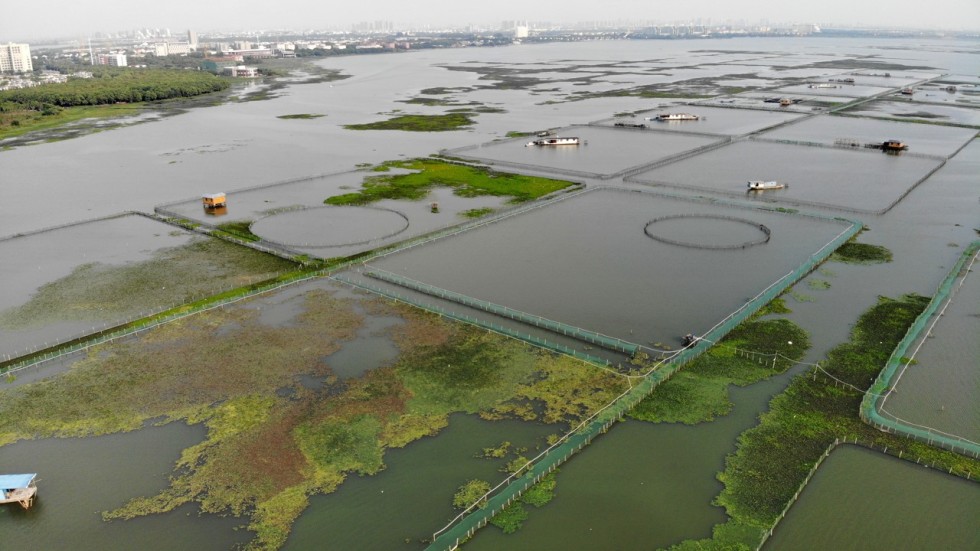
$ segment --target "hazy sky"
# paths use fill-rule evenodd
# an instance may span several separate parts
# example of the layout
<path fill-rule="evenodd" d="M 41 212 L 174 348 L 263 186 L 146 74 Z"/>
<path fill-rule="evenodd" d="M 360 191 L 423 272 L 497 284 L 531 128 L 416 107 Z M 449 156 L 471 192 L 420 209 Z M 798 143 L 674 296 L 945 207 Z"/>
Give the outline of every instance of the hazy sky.
<path fill-rule="evenodd" d="M 0 42 L 12 40 L 29 41 L 53 37 L 77 36 L 96 31 L 112 32 L 144 27 L 169 28 L 176 33 L 194 29 L 201 33 L 211 30 L 270 29 L 280 28 L 301 29 L 349 28 L 350 24 L 362 21 L 387 20 L 399 25 L 436 25 L 495 24 L 503 20 L 524 19 L 565 23 L 598 20 L 633 20 L 684 21 L 710 18 L 715 23 L 732 20 L 811 23 L 980 30 L 980 0 L 930 0 L 923 2 L 908 0 L 871 1 L 837 0 L 805 1 L 751 0 L 547 0 L 535 2 L 527 0 L 363 0 L 359 1 L 289 0 L 285 1 L 169 0 L 161 2 L 140 2 L 136 0 L 99 0 L 91 2 L 60 0 L 42 3 L 12 0 L 4 7 L 0 21 Z"/>

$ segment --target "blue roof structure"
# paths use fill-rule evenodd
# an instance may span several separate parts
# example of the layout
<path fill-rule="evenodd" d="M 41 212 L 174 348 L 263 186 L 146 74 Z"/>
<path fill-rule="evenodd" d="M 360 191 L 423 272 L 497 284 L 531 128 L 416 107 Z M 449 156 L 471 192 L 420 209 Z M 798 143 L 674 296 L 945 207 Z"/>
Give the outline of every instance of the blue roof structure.
<path fill-rule="evenodd" d="M 22 474 L 0 475 L 0 490 L 10 490 L 20 488 L 25 488 L 29 486 L 31 482 L 37 475 L 36 473 L 31 473 L 29 474 Z"/>

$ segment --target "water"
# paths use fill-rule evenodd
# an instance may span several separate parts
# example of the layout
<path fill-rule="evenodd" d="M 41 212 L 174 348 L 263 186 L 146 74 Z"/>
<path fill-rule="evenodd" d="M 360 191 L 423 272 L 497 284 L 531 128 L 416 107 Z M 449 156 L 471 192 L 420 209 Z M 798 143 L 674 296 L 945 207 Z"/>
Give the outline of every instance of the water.
<path fill-rule="evenodd" d="M 486 144 L 473 148 L 454 150 L 452 154 L 487 162 L 517 163 L 535 168 L 582 172 L 592 176 L 612 175 L 628 169 L 717 142 L 718 138 L 648 132 L 632 132 L 596 126 L 588 127 L 579 126 L 561 129 L 557 133 L 559 137 L 579 137 L 580 145 L 545 147 L 525 145 L 533 138 L 525 138 Z"/>
<path fill-rule="evenodd" d="M 338 491 L 328 495 L 311 497 L 310 506 L 297 521 L 285 549 L 423 549 L 422 541 L 457 514 L 452 505 L 453 493 L 468 480 L 479 479 L 496 484 L 506 476 L 499 471 L 508 459 L 487 459 L 477 456 L 484 448 L 497 447 L 506 439 L 515 447 L 538 448 L 547 434 L 557 432 L 559 428 L 545 425 L 506 421 L 489 423 L 474 416 L 452 415 L 448 427 L 435 438 L 425 438 L 400 449 L 386 451 L 385 459 L 388 468 L 372 477 L 350 477 Z"/>
<path fill-rule="evenodd" d="M 201 441 L 204 436 L 204 428 L 172 423 L 162 427 L 148 428 L 130 433 L 79 439 L 51 439 L 22 442 L 3 447 L 0 456 L 0 472 L 38 472 L 38 497 L 33 507 L 25 512 L 18 506 L 0 506 L 0 526 L 4 549 L 117 549 L 123 546 L 147 550 L 198 549 L 227 549 L 251 539 L 251 534 L 237 528 L 247 523 L 247 519 L 210 516 L 203 522 L 194 505 L 187 505 L 165 514 L 124 521 L 104 522 L 100 512 L 115 509 L 135 497 L 154 495 L 169 484 L 168 477 L 182 449 Z"/>
<path fill-rule="evenodd" d="M 790 184 L 787 189 L 753 194 L 750 199 L 795 202 L 808 205 L 834 206 L 866 213 L 876 213 L 887 209 L 923 177 L 940 164 L 938 159 L 885 154 L 875 150 L 850 150 L 755 142 L 738 142 L 731 145 L 637 175 L 637 182 L 660 184 L 744 196 L 748 180 L 773 180 Z"/>
<path fill-rule="evenodd" d="M 846 228 L 840 223 L 668 198 L 657 195 L 598 190 L 488 226 L 373 261 L 371 265 L 449 290 L 639 344 L 669 343 L 678 346 L 681 336 L 694 330 L 699 335 L 802 262 Z M 658 242 L 644 234 L 644 226 L 655 217 L 681 214 L 737 216 L 771 228 L 773 238 L 765 245 L 733 250 L 705 250 Z M 712 246 L 730 244 L 729 221 L 704 218 L 690 240 Z"/>
<path fill-rule="evenodd" d="M 976 399 L 975 392 L 980 386 L 980 350 L 975 339 L 980 333 L 980 280 L 975 273 L 976 264 L 974 270 L 966 274 L 962 287 L 953 287 L 956 293 L 949 307 L 933 327 L 934 316 L 921 337 L 921 348 L 917 350 L 915 344 L 906 355 L 913 357 L 916 363 L 906 368 L 893 393 L 887 399 L 881 408 L 887 417 L 897 417 L 911 423 L 930 427 L 976 442 L 980 442 L 980 403 Z"/>
<path fill-rule="evenodd" d="M 908 144 L 910 152 L 946 156 L 953 154 L 976 135 L 976 130 L 934 125 L 910 124 L 891 121 L 846 117 L 813 117 L 795 124 L 785 126 L 763 134 L 759 137 L 768 139 L 805 141 L 833 145 L 835 140 L 841 138 L 857 139 L 862 143 L 880 143 L 886 139 L 899 139 Z"/>
<path fill-rule="evenodd" d="M 354 77 L 331 84 L 290 86 L 279 99 L 201 109 L 162 120 L 73 139 L 0 152 L 0 236 L 165 203 L 206 193 L 348 170 L 355 166 L 488 142 L 512 130 L 534 130 L 607 119 L 615 112 L 657 109 L 666 100 L 622 97 L 563 103 L 573 92 L 615 89 L 645 83 L 704 78 L 716 85 L 745 80 L 748 71 L 768 80 L 844 74 L 847 70 L 806 64 L 874 54 L 877 61 L 929 65 L 956 74 L 975 74 L 975 42 L 811 38 L 579 43 L 505 48 L 420 52 L 398 56 L 355 56 L 322 61 Z M 759 214 L 774 231 L 772 246 L 753 247 L 745 255 L 786 246 L 782 253 L 743 262 L 737 252 L 659 250 L 641 226 L 674 200 L 658 199 L 649 203 L 583 202 L 554 216 L 550 206 L 515 224 L 506 223 L 448 240 L 448 251 L 468 261 L 440 258 L 450 273 L 437 276 L 479 295 L 507 291 L 515 306 L 601 328 L 655 327 L 669 339 L 717 319 L 750 295 L 825 240 L 820 229 L 774 214 Z M 734 392 L 735 414 L 700 427 L 650 426 L 631 422 L 619 424 L 562 469 L 556 502 L 534 512 L 521 534 L 505 540 L 490 529 L 477 536 L 473 546 L 545 548 L 562 539 L 569 547 L 597 548 L 609 540 L 630 547 L 653 547 L 706 536 L 724 514 L 709 503 L 720 487 L 714 477 L 736 440 L 788 381 L 785 376 Z M 27 515 L 0 509 L 0 531 L 18 547 L 58 548 L 70 537 L 77 548 L 103 549 L 131 542 L 137 546 L 228 548 L 251 535 L 232 530 L 244 520 L 195 515 L 193 508 L 133 521 L 103 523 L 96 512 L 119 506 L 135 495 L 150 495 L 163 486 L 179 450 L 202 439 L 197 428 L 184 433 L 172 426 L 105 438 L 32 442 L 0 448 L 0 469 L 43 472 L 39 508 Z M 813 334 L 816 361 L 826 348 L 846 338 L 849 324 L 880 295 L 933 292 L 965 245 L 976 236 L 976 174 L 980 173 L 980 146 L 975 141 L 885 215 L 860 214 L 870 229 L 859 240 L 885 245 L 896 253 L 893 264 L 873 266 L 828 265 L 835 275 L 813 274 L 832 283 L 826 291 L 798 290 L 813 295 L 814 302 L 791 303 L 794 318 Z M 288 544 L 293 547 L 394 548 L 429 534 L 453 514 L 448 505 L 456 486 L 472 473 L 497 470 L 479 461 L 465 468 L 477 447 L 499 444 L 501 425 L 454 418 L 445 433 L 386 455 L 387 470 L 372 478 L 351 478 L 335 496 L 315 497 Z M 478 115 L 471 130 L 428 134 L 346 131 L 341 125 L 384 119 L 380 112 L 442 113 L 443 109 L 398 103 L 431 86 L 487 86 L 477 73 L 444 69 L 476 60 L 475 66 L 541 64 L 551 80 L 523 90 L 477 89 L 452 96 L 504 106 L 508 113 Z M 733 160 L 744 175 L 728 174 L 741 188 L 762 169 L 795 162 L 763 153 Z M 906 164 L 895 166 L 897 187 L 835 203 L 873 208 L 886 203 L 907 184 Z M 878 489 L 873 508 L 934 486 L 930 480 L 911 492 L 893 484 Z M 491 267 L 500 281 L 466 281 L 473 262 Z M 267 323 L 289 323 L 291 304 L 262 313 Z M 912 529 L 923 531 L 942 516 L 923 506 Z M 619 158 L 599 171 L 640 164 L 661 155 L 643 151 L 643 159 Z M 310 121 L 282 121 L 277 115 L 320 111 L 328 116 Z M 506 439 L 525 429 L 536 437 L 553 429 L 506 425 Z M 861 168 L 834 154 L 821 160 L 850 172 Z M 578 71 L 603 74 L 582 87 L 568 81 Z M 944 137 L 928 138 L 925 127 L 908 127 L 940 150 L 948 146 Z M 712 158 L 700 157 L 689 174 L 703 174 Z M 328 186 L 309 193 L 310 203 L 323 202 Z M 40 195 L 46 198 L 44 209 L 24 208 Z M 2 300 L 23 299 L 5 285 Z M 740 132 L 749 127 L 734 123 L 718 132 Z M 938 390 L 956 384 L 940 377 L 933 380 Z M 354 356 L 376 362 L 367 346 Z M 973 111 L 955 108 L 963 120 L 973 120 Z M 726 62 L 736 64 L 680 68 L 676 66 Z M 591 67 L 606 62 L 618 64 L 608 71 Z M 585 526 L 604 536 L 589 541 Z M 860 477 L 880 466 L 858 467 Z M 659 499 L 649 487 L 677 499 Z M 301 203 L 282 196 L 282 207 Z M 470 246 L 475 234 L 486 248 Z M 52 244 L 37 253 L 56 252 Z M 778 238 L 798 233 L 785 244 Z"/>
<path fill-rule="evenodd" d="M 645 124 L 649 129 L 676 132 L 691 132 L 728 135 L 744 135 L 799 118 L 799 114 L 784 112 L 771 112 L 752 110 L 723 109 L 698 105 L 696 106 L 682 106 L 651 110 L 635 117 L 624 117 L 606 120 L 601 123 L 609 126 L 617 122 L 624 122 L 634 124 Z M 662 112 L 689 112 L 699 116 L 701 120 L 668 122 L 648 121 L 644 119 Z"/>
<path fill-rule="evenodd" d="M 766 544 L 765 549 L 833 549 L 837 550 L 890 549 L 919 550 L 952 549 L 977 549 L 980 545 L 980 533 L 976 529 L 976 520 L 980 510 L 980 485 L 883 454 L 854 446 L 845 446 L 837 449 L 827 458 Z"/>

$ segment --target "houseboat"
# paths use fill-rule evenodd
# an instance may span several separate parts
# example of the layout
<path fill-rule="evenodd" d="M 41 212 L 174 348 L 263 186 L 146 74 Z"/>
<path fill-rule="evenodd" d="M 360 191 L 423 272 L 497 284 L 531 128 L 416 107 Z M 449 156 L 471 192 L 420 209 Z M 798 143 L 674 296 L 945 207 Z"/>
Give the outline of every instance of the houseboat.
<path fill-rule="evenodd" d="M 17 503 L 26 509 L 32 507 L 34 499 L 37 493 L 37 488 L 35 482 L 37 473 L 31 473 L 29 474 L 22 474 L 0 475 L 0 504 Z"/>
<path fill-rule="evenodd" d="M 788 98 L 781 98 L 779 101 L 779 105 L 783 107 L 792 105 L 794 103 L 792 99 Z"/>
<path fill-rule="evenodd" d="M 697 115 L 686 113 L 664 113 L 653 117 L 647 117 L 646 120 L 653 121 L 659 121 L 663 122 L 668 121 L 696 121 L 701 118 Z"/>
<path fill-rule="evenodd" d="M 749 191 L 758 191 L 782 189 L 789 186 L 787 184 L 774 181 L 749 181 L 747 186 Z"/>
<path fill-rule="evenodd" d="M 536 146 L 551 146 L 574 145 L 579 145 L 581 140 L 577 137 L 549 137 L 528 142 L 525 147 Z"/>
<path fill-rule="evenodd" d="M 219 193 L 215 193 L 203 195 L 202 198 L 203 206 L 207 209 L 213 209 L 221 207 L 225 207 L 227 203 L 226 199 L 226 195 L 223 191 Z"/>

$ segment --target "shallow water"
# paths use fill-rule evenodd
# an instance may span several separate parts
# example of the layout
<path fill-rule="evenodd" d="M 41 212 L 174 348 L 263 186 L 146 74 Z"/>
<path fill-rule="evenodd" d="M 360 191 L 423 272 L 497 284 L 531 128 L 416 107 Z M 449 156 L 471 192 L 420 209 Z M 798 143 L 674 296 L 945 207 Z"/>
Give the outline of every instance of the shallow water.
<path fill-rule="evenodd" d="M 975 269 L 967 274 L 961 287 L 953 287 L 956 291 L 952 301 L 941 317 L 930 319 L 920 339 L 906 355 L 913 358 L 916 363 L 907 367 L 898 383 L 881 408 L 887 418 L 896 417 L 914 425 L 928 427 L 975 442 L 980 442 L 980 405 L 975 394 L 980 385 L 980 347 L 977 343 L 977 337 L 980 333 L 980 280 Z"/>
<path fill-rule="evenodd" d="M 130 433 L 79 439 L 51 439 L 21 442 L 3 447 L 0 456 L 0 472 L 38 472 L 38 496 L 34 506 L 27 512 L 14 505 L 0 506 L 0 528 L 4 549 L 64 549 L 95 550 L 125 547 L 153 550 L 192 549 L 226 549 L 250 539 L 252 534 L 236 528 L 248 523 L 243 519 L 215 516 L 199 517 L 195 505 L 184 506 L 169 513 L 124 521 L 104 522 L 100 512 L 116 509 L 135 497 L 154 495 L 169 484 L 168 478 L 182 449 L 201 441 L 205 434 L 203 427 L 172 423 L 162 427 L 148 428 Z"/>
<path fill-rule="evenodd" d="M 794 268 L 845 229 L 841 223 L 676 199 L 650 194 L 597 190 L 484 227 L 370 262 L 374 266 L 445 289 L 639 344 L 668 343 L 676 346 L 687 331 L 702 334 L 727 315 Z M 734 216 L 771 228 L 773 238 L 765 245 L 733 250 L 707 250 L 658 242 L 645 235 L 643 226 L 656 217 L 680 214 Z M 704 218 L 694 239 L 710 246 L 730 244 L 729 221 Z"/>
<path fill-rule="evenodd" d="M 511 130 L 535 130 L 604 119 L 617 112 L 656 109 L 665 99 L 611 98 L 543 105 L 547 100 L 565 100 L 570 91 L 628 87 L 630 82 L 673 82 L 690 78 L 722 79 L 754 65 L 763 79 L 844 74 L 847 70 L 806 64 L 876 54 L 876 61 L 918 63 L 961 74 L 975 73 L 976 56 L 961 50 L 975 43 L 956 41 L 875 41 L 813 38 L 676 41 L 627 41 L 419 52 L 398 56 L 355 56 L 322 61 L 323 65 L 348 71 L 354 78 L 329 84 L 291 86 L 277 99 L 201 109 L 160 121 L 69 140 L 0 152 L 4 200 L 0 205 L 0 236 L 129 209 L 151 210 L 154 205 L 221 189 L 227 190 L 352 169 L 356 164 L 434 153 L 440 149 L 485 143 Z M 471 284 L 475 292 L 518 289 L 515 305 L 562 317 L 583 305 L 573 300 L 541 300 L 535 296 L 560 290 L 549 278 L 583 277 L 571 296 L 585 298 L 579 320 L 586 327 L 632 328 L 634 314 L 644 326 L 662 324 L 668 340 L 714 320 L 752 294 L 751 287 L 799 260 L 790 251 L 809 250 L 808 242 L 792 240 L 783 253 L 729 270 L 730 256 L 718 261 L 706 251 L 691 252 L 701 267 L 685 270 L 687 253 L 636 254 L 654 245 L 641 229 L 659 208 L 599 201 L 551 217 L 544 208 L 517 231 L 486 238 L 491 247 L 481 251 L 454 237 L 443 277 L 462 282 L 471 257 L 500 272 L 501 280 Z M 523 533 L 498 543 L 494 531 L 473 541 L 488 548 L 547 546 L 582 525 L 597 528 L 611 540 L 646 547 L 707 535 L 721 516 L 709 501 L 719 488 L 714 477 L 737 437 L 785 384 L 784 378 L 737 392 L 735 415 L 701 427 L 641 427 L 631 422 L 617 426 L 564 468 L 557 501 L 533 514 Z M 860 215 L 872 229 L 859 240 L 886 245 L 896 253 L 893 264 L 876 266 L 827 265 L 835 275 L 813 274 L 832 283 L 828 291 L 809 291 L 815 302 L 792 304 L 794 316 L 824 346 L 845 339 L 849 324 L 881 294 L 931 293 L 956 259 L 960 247 L 976 237 L 976 182 L 980 150 L 974 142 L 884 216 Z M 448 505 L 456 485 L 476 471 L 455 471 L 457 461 L 464 464 L 475 450 L 527 429 L 474 428 L 462 422 L 462 428 L 388 454 L 388 469 L 375 478 L 353 478 L 335 495 L 315 499 L 288 544 L 297 548 L 339 543 L 338 548 L 362 548 L 363 537 L 389 549 L 437 529 L 452 513 Z M 73 508 L 71 498 L 57 499 L 57 486 L 43 486 L 39 516 L 53 538 L 62 537 L 57 526 L 85 526 L 70 535 L 99 549 L 134 541 L 140 545 L 228 547 L 250 535 L 230 530 L 242 520 L 195 516 L 191 508 L 168 515 L 105 524 L 92 512 L 118 506 L 134 495 L 151 495 L 163 484 L 178 450 L 201 438 L 166 432 L 166 428 L 145 430 L 118 438 L 145 436 L 150 443 L 135 448 L 165 447 L 156 456 L 133 461 L 135 452 L 98 439 L 56 441 L 58 449 L 30 448 L 28 467 L 5 462 L 21 444 L 0 449 L 0 464 L 6 469 L 45 471 L 41 478 L 57 481 L 60 473 L 79 481 L 102 465 L 120 462 L 98 503 Z M 472 130 L 426 134 L 347 131 L 340 125 L 386 119 L 379 111 L 442 113 L 442 109 L 397 103 L 430 86 L 485 86 L 476 73 L 446 70 L 439 65 L 461 65 L 470 60 L 506 63 L 547 62 L 549 71 L 608 60 L 651 72 L 650 78 L 617 73 L 586 87 L 567 83 L 544 84 L 529 90 L 479 90 L 455 94 L 459 99 L 503 104 L 508 113 L 479 115 Z M 659 470 L 644 481 L 686 500 L 675 508 L 621 476 L 605 482 L 610 463 L 644 470 L 654 457 Z M 34 537 L 23 518 L 0 517 L 0 532 Z M 638 503 L 667 508 L 662 515 L 639 517 L 621 503 Z M 262 317 L 268 323 L 289 323 L 293 307 L 287 303 Z M 327 117 L 305 121 L 282 121 L 276 115 L 322 111 Z M 769 167 L 773 158 L 762 155 L 747 160 L 757 169 L 737 179 L 758 179 L 758 167 Z M 673 65 L 737 60 L 739 67 L 716 66 L 674 70 Z M 608 238 L 609 229 L 625 223 L 633 233 L 628 239 Z M 44 210 L 21 207 L 41 192 L 49 199 Z M 637 307 L 636 296 L 641 302 L 663 297 L 672 303 L 662 308 Z M 878 496 L 887 502 L 903 492 L 886 486 Z M 690 174 L 700 174 L 711 160 L 702 157 Z M 774 240 L 791 230 L 773 223 Z M 644 160 L 623 159 L 618 165 L 634 166 Z M 648 454 L 630 454 L 638 441 Z M 695 52 L 710 49 L 747 51 L 735 53 Z M 393 504 L 379 501 L 395 488 Z M 581 533 L 577 543 L 598 543 Z M 592 495 L 606 505 L 598 514 Z M 921 519 L 934 520 L 929 510 L 920 510 Z M 535 241 L 562 246 L 534 248 Z M 820 233 L 803 225 L 799 234 Z M 950 381 L 933 379 L 939 388 Z"/>
<path fill-rule="evenodd" d="M 980 544 L 980 533 L 976 529 L 976 520 L 980 507 L 980 485 L 867 449 L 853 446 L 845 446 L 837 449 L 827 458 L 783 520 L 779 524 L 763 549 L 833 549 L 840 550 L 889 549 L 920 550 L 951 549 L 976 549 Z"/>
<path fill-rule="evenodd" d="M 835 207 L 866 213 L 874 213 L 886 210 L 921 179 L 940 164 L 940 159 L 887 154 L 873 150 L 853 150 L 750 141 L 737 143 L 637 175 L 636 182 L 658 184 L 741 196 L 756 201 L 771 201 Z M 746 193 L 746 182 L 752 180 L 775 181 L 790 184 L 785 190 Z"/>

